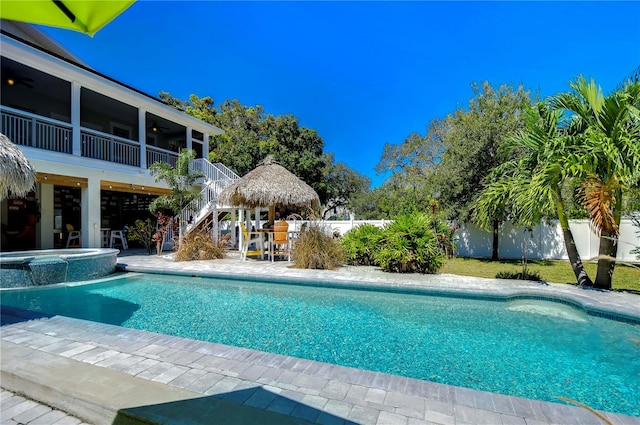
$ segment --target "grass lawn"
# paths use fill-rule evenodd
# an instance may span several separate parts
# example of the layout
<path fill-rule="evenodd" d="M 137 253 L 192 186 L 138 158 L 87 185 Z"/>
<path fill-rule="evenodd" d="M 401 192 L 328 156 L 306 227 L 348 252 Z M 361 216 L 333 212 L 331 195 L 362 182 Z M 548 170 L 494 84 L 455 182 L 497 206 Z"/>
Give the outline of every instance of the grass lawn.
<path fill-rule="evenodd" d="M 441 273 L 490 278 L 495 278 L 498 272 L 522 272 L 522 267 L 520 260 L 508 260 L 492 261 L 483 259 L 459 258 L 447 259 L 439 272 Z M 534 260 L 528 260 L 528 272 L 538 272 L 542 279 L 547 282 L 576 284 L 575 276 L 568 261 Z M 622 264 L 616 264 L 613 276 L 613 290 L 632 290 L 640 293 L 640 266 L 634 266 Z M 596 273 L 596 263 L 586 263 L 585 268 L 589 276 L 594 280 Z"/>

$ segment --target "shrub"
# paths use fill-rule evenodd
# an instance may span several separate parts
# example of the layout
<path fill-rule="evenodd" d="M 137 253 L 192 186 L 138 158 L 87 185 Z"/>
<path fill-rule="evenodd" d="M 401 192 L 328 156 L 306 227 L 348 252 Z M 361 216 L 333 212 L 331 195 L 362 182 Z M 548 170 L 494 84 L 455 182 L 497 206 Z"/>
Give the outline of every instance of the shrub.
<path fill-rule="evenodd" d="M 127 239 L 131 241 L 137 241 L 147 250 L 148 254 L 152 254 L 152 250 L 155 245 L 154 236 L 156 232 L 156 226 L 151 219 L 147 219 L 144 221 L 139 219 L 135 221 L 134 226 L 129 226 L 127 230 Z"/>
<path fill-rule="evenodd" d="M 523 280 L 538 281 L 542 281 L 541 277 L 537 271 L 531 272 L 519 272 L 506 271 L 502 272 L 499 272 L 495 275 L 497 279 L 508 279 Z"/>
<path fill-rule="evenodd" d="M 314 269 L 327 269 L 332 270 L 342 265 L 345 257 L 343 248 L 339 241 L 333 238 L 332 233 L 326 231 L 322 223 L 312 223 L 303 230 L 302 230 L 292 252 L 292 258 L 295 268 Z"/>
<path fill-rule="evenodd" d="M 183 261 L 206 260 L 219 259 L 224 258 L 227 249 L 226 246 L 226 242 L 223 238 L 220 242 L 215 242 L 207 231 L 198 230 L 194 230 L 184 237 L 175 257 L 175 261 Z"/>
<path fill-rule="evenodd" d="M 405 273 L 417 272 L 422 273 L 436 273 L 443 264 L 443 254 L 436 233 L 438 220 L 429 215 L 422 213 L 415 213 L 397 217 L 394 222 L 385 227 L 381 241 L 381 245 L 374 255 L 380 266 L 385 271 Z"/>
<path fill-rule="evenodd" d="M 374 254 L 379 248 L 383 233 L 382 229 L 373 225 L 364 223 L 348 231 L 342 240 L 342 246 L 344 247 L 347 263 L 353 265 L 363 265 L 367 266 L 379 264 L 375 259 Z"/>

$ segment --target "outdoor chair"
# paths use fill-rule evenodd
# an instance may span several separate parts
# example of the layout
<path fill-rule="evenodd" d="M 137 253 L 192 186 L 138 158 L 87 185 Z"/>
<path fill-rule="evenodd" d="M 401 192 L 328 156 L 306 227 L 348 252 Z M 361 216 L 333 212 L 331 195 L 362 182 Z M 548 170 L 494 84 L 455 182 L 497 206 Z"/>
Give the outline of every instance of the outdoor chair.
<path fill-rule="evenodd" d="M 124 250 L 127 250 L 128 248 L 127 240 L 126 239 L 124 230 L 114 230 L 110 232 L 110 245 L 109 243 L 110 248 L 114 248 L 115 244 L 120 244 Z"/>
<path fill-rule="evenodd" d="M 75 247 L 81 247 L 81 231 L 79 231 L 73 230 L 73 226 L 67 224 L 67 228 L 69 232 L 68 235 L 66 246 L 66 248 Z"/>
<path fill-rule="evenodd" d="M 275 256 L 285 257 L 290 261 L 290 243 L 288 235 L 288 223 L 285 221 L 279 221 L 274 224 L 274 232 L 272 254 L 272 261 Z"/>
<path fill-rule="evenodd" d="M 257 256 L 262 257 L 264 253 L 264 244 L 263 235 L 258 232 L 249 232 L 246 227 L 244 223 L 240 222 L 239 224 L 241 228 L 243 235 L 243 242 L 241 252 L 241 259 L 246 260 L 247 256 Z M 256 249 L 249 251 L 249 246 L 254 244 Z"/>

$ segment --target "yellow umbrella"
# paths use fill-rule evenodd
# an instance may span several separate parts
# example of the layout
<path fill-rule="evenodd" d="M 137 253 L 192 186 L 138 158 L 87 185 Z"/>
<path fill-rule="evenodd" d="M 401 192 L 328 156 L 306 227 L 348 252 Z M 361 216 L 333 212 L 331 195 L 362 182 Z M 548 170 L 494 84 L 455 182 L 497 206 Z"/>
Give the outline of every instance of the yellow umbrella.
<path fill-rule="evenodd" d="M 92 36 L 133 4 L 136 0 L 89 0 L 85 1 L 77 0 L 2 0 L 0 7 L 0 17 L 4 19 L 31 23 L 73 30 L 85 33 Z"/>

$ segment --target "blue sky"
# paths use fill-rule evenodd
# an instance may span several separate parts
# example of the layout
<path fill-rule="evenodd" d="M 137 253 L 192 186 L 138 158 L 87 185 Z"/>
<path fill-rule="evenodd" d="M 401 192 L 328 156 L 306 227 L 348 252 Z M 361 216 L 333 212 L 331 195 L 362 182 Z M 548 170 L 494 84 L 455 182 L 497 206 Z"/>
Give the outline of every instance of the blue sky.
<path fill-rule="evenodd" d="M 294 2 L 148 1 L 140 0 L 92 38 L 72 31 L 42 28 L 95 69 L 153 96 L 164 90 L 183 100 L 193 93 L 214 98 L 217 104 L 225 99 L 238 99 L 245 105 L 262 105 L 267 113 L 296 115 L 302 125 L 317 130 L 325 143 L 325 151 L 334 152 L 337 159 L 370 177 L 377 186 L 385 178 L 374 173 L 385 143 L 400 143 L 412 132 L 424 133 L 428 122 L 466 105 L 471 95 L 471 82 L 487 80 L 495 86 L 504 83 L 524 86 L 544 97 L 568 89 L 568 82 L 579 74 L 594 77 L 607 93 L 640 64 L 640 2 L 364 2 Z"/>

